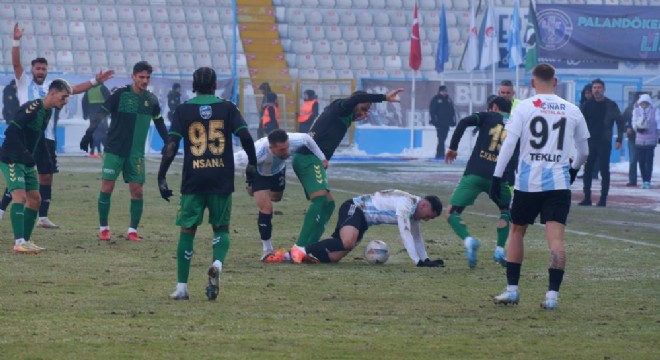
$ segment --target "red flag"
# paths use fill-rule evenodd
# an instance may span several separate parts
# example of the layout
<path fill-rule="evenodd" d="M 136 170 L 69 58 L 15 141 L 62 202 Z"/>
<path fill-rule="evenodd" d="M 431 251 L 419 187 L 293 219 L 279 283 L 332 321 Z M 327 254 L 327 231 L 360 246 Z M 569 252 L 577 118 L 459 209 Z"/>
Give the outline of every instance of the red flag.
<path fill-rule="evenodd" d="M 415 2 L 414 12 L 414 16 L 412 29 L 411 40 L 411 44 L 409 60 L 409 66 L 414 70 L 418 70 L 420 67 L 422 59 L 421 49 L 420 34 L 418 18 L 418 12 L 417 3 Z"/>

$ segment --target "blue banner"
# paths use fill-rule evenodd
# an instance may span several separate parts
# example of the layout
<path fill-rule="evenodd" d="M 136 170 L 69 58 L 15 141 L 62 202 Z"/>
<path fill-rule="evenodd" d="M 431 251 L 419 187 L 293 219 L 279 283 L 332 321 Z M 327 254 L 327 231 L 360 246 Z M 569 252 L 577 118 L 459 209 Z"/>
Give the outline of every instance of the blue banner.
<path fill-rule="evenodd" d="M 538 58 L 545 58 L 599 61 L 607 60 L 614 61 L 630 61 L 653 62 L 660 61 L 660 6 L 610 6 L 588 5 L 557 5 L 537 4 L 537 21 L 539 30 L 538 47 Z"/>

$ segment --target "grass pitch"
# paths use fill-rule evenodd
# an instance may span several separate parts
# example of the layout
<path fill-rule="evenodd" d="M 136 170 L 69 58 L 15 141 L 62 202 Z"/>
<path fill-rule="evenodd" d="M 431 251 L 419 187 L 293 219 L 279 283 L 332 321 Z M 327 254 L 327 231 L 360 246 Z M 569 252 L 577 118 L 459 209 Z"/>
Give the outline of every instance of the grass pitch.
<path fill-rule="evenodd" d="M 176 202 L 168 203 L 159 198 L 155 178 L 158 161 L 149 161 L 140 243 L 130 243 L 123 238 L 128 224 L 128 189 L 119 182 L 113 195 L 110 219 L 113 242 L 98 243 L 96 202 L 100 184 L 100 163 L 95 159 L 62 157 L 55 180 L 51 219 L 62 227 L 57 230 L 35 229 L 33 240 L 49 250 L 37 256 L 11 254 L 12 236 L 8 218 L 0 224 L 2 243 L 0 259 L 0 359 L 276 359 L 657 359 L 660 355 L 660 239 L 657 235 L 659 214 L 618 208 L 572 208 L 567 237 L 568 266 L 557 311 L 545 311 L 538 308 L 547 287 L 547 253 L 542 226 L 533 226 L 528 231 L 521 282 L 520 306 L 494 306 L 491 297 L 501 292 L 506 282 L 504 269 L 491 261 L 495 240 L 496 209 L 483 195 L 464 217 L 474 235 L 483 240 L 477 268 L 468 270 L 460 242 L 442 218 L 424 223 L 423 232 L 431 258 L 445 258 L 446 268 L 414 268 L 403 248 L 396 226 L 376 226 L 368 231 L 362 244 L 337 265 L 260 264 L 261 245 L 256 225 L 257 210 L 238 177 L 231 226 L 231 247 L 221 278 L 220 296 L 215 303 L 205 300 L 206 270 L 211 260 L 211 231 L 207 224 L 198 229 L 190 280 L 191 301 L 173 302 L 167 299 L 176 282 L 176 249 L 179 229 L 174 225 Z M 418 194 L 436 193 L 446 205 L 463 167 L 432 164 L 332 164 L 329 174 L 337 205 L 354 195 L 395 187 Z M 288 247 L 294 242 L 308 204 L 296 179 L 290 177 L 283 201 L 275 204 L 274 245 Z M 374 238 L 388 241 L 392 251 L 387 265 L 369 265 L 361 258 L 365 243 Z M 172 188 L 178 189 L 181 167 L 173 166 L 167 179 Z M 329 235 L 337 220 L 334 215 L 325 234 Z"/>

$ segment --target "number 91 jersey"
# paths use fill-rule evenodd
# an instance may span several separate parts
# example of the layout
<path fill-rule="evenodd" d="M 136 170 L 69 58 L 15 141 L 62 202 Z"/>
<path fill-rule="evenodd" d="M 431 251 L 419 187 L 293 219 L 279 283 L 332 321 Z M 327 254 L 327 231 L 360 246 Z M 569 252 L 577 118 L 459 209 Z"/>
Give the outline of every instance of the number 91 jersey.
<path fill-rule="evenodd" d="M 511 114 L 509 121 L 506 126 L 508 136 L 520 137 L 520 154 L 515 188 L 520 191 L 529 192 L 535 192 L 570 189 L 569 174 L 570 156 L 575 153 L 575 145 L 576 141 L 588 139 L 590 135 L 584 118 L 579 108 L 565 100 L 553 94 L 539 94 L 520 102 Z"/>
<path fill-rule="evenodd" d="M 173 115 L 172 122 L 169 135 L 183 138 L 184 154 L 182 183 L 180 190 L 182 194 L 231 194 L 234 190 L 234 163 L 232 139 L 232 135 L 242 128 L 247 126 L 239 111 L 232 102 L 223 100 L 211 95 L 203 95 L 193 98 L 177 107 Z"/>

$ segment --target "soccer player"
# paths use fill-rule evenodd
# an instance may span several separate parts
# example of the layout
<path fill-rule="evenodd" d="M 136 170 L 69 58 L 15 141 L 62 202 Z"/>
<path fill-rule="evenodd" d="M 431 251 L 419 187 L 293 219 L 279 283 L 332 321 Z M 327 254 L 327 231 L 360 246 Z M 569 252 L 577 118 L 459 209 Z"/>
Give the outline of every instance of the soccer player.
<path fill-rule="evenodd" d="M 541 223 L 545 225 L 547 243 L 550 251 L 549 266 L 549 284 L 545 299 L 540 306 L 545 309 L 555 309 L 558 304 L 558 293 L 563 278 L 566 261 L 566 253 L 564 247 L 565 226 L 571 203 L 571 186 L 581 165 L 585 162 L 588 155 L 588 144 L 589 132 L 584 118 L 578 107 L 553 94 L 557 81 L 554 68 L 548 64 L 539 64 L 532 71 L 532 87 L 536 90 L 536 95 L 524 100 L 514 109 L 506 126 L 507 135 L 501 148 L 492 180 L 490 194 L 492 200 L 501 204 L 501 178 L 518 142 L 520 139 L 520 158 L 511 212 L 511 229 L 507 245 L 507 261 L 506 266 L 507 286 L 505 291 L 493 299 L 495 304 L 517 304 L 519 300 L 518 287 L 523 256 L 523 241 L 528 225 L 533 224 L 539 213 Z M 571 161 L 569 157 L 574 147 L 578 151 L 575 160 Z"/>
<path fill-rule="evenodd" d="M 98 208 L 100 225 L 99 234 L 99 241 L 111 241 L 110 227 L 108 221 L 112 195 L 118 175 L 123 172 L 123 180 L 128 183 L 131 198 L 130 207 L 130 225 L 127 232 L 127 240 L 135 242 L 143 240 L 136 234 L 143 210 L 143 185 L 145 181 L 145 170 L 144 153 L 146 140 L 152 119 L 161 138 L 166 141 L 167 132 L 157 97 L 147 90 L 153 68 L 147 61 L 140 61 L 134 65 L 132 75 L 133 84 L 122 87 L 113 92 L 101 108 L 90 120 L 90 125 L 80 143 L 81 150 L 87 152 L 93 140 L 93 134 L 97 127 L 106 116 L 110 115 L 111 123 L 108 131 L 102 168 L 101 188 L 98 200 Z"/>
<path fill-rule="evenodd" d="M 468 229 L 461 216 L 466 207 L 474 204 L 475 199 L 483 192 L 490 193 L 491 180 L 502 142 L 506 136 L 505 123 L 508 119 L 512 102 L 499 96 L 490 100 L 488 104 L 488 112 L 481 112 L 470 115 L 460 121 L 453 134 L 449 148 L 445 155 L 445 161 L 450 164 L 456 159 L 459 142 L 468 126 L 475 126 L 478 130 L 478 137 L 462 178 L 451 196 L 448 212 L 448 223 L 463 242 L 466 253 L 468 265 L 471 269 L 477 265 L 477 252 L 480 246 L 480 241 L 471 236 Z M 504 181 L 501 185 L 501 197 L 500 202 L 495 204 L 501 212 L 497 226 L 497 246 L 493 255 L 494 261 L 506 267 L 506 256 L 504 248 L 508 236 L 510 219 L 509 206 L 511 199 L 511 193 L 508 182 Z M 514 171 L 509 167 L 508 171 Z"/>
<path fill-rule="evenodd" d="M 39 98 L 23 104 L 17 113 L 15 119 L 10 123 L 5 132 L 5 139 L 0 150 L 0 167 L 13 200 L 10 211 L 11 221 L 15 242 L 13 249 L 14 253 L 38 253 L 46 249 L 30 241 L 41 201 L 35 168 L 36 156 L 47 156 L 49 150 L 41 140 L 50 120 L 53 109 L 61 109 L 67 102 L 72 90 L 66 81 L 58 79 L 51 82 L 47 95 L 43 99 Z M 38 146 L 44 149 L 38 150 Z"/>
<path fill-rule="evenodd" d="M 255 146 L 257 157 L 257 172 L 253 182 L 248 184 L 248 193 L 254 197 L 259 212 L 258 217 L 258 228 L 262 242 L 263 250 L 261 261 L 268 262 L 271 257 L 275 255 L 271 239 L 272 233 L 273 202 L 279 202 L 282 198 L 286 183 L 286 161 L 290 156 L 290 154 L 303 146 L 307 147 L 322 163 L 324 170 L 328 165 L 325 156 L 310 135 L 301 133 L 288 133 L 282 129 L 275 129 L 268 136 L 255 142 Z M 281 249 L 277 249 L 278 254 L 287 252 Z"/>
<path fill-rule="evenodd" d="M 307 245 L 318 241 L 322 235 L 326 225 L 334 210 L 335 206 L 333 197 L 329 190 L 329 186 L 326 173 L 319 158 L 314 155 L 308 147 L 302 147 L 296 153 L 292 162 L 293 168 L 305 191 L 306 196 L 311 202 L 306 214 L 295 246 L 299 246 L 301 250 Z M 404 90 L 400 88 L 392 91 L 387 94 L 371 94 L 361 91 L 354 92 L 350 97 L 333 101 L 324 110 L 313 122 L 309 133 L 318 145 L 328 161 L 346 134 L 352 122 L 364 120 L 367 116 L 372 103 L 385 101 L 392 102 L 399 102 L 398 94 Z"/>
<path fill-rule="evenodd" d="M 438 217 L 442 211 L 442 204 L 437 196 L 431 195 L 420 197 L 398 190 L 384 190 L 370 194 L 362 195 L 346 201 L 341 205 L 338 214 L 338 221 L 332 237 L 306 246 L 305 248 L 295 247 L 291 249 L 291 258 L 296 263 L 337 263 L 359 244 L 368 228 L 373 225 L 386 224 L 394 224 L 398 226 L 400 235 L 405 248 L 414 265 L 421 267 L 437 267 L 444 266 L 444 262 L 440 259 L 432 261 L 429 259 L 421 233 L 421 221 L 427 221 Z"/>
<path fill-rule="evenodd" d="M 55 131 L 57 124 L 59 109 L 52 112 L 52 118 L 48 123 L 44 138 L 45 146 L 38 146 L 45 152 L 35 157 L 39 183 L 39 190 L 41 198 L 41 203 L 39 209 L 39 219 L 37 223 L 37 227 L 54 229 L 60 227 L 48 219 L 49 206 L 51 202 L 53 175 L 58 172 L 57 164 Z M 32 100 L 44 97 L 48 92 L 49 84 L 46 80 L 48 72 L 48 64 L 46 58 L 37 58 L 31 61 L 30 75 L 25 72 L 20 57 L 20 41 L 24 32 L 16 23 L 13 30 L 12 63 L 16 80 L 18 101 L 21 105 Z M 100 73 L 90 80 L 72 87 L 72 95 L 84 92 L 93 86 L 112 77 L 114 71 L 105 71 Z M 0 218 L 12 199 L 7 190 L 0 206 Z"/>
<path fill-rule="evenodd" d="M 183 138 L 184 154 L 180 201 L 176 224 L 181 227 L 177 251 L 177 274 L 178 282 L 175 291 L 168 297 L 173 300 L 188 300 L 189 296 L 187 285 L 191 261 L 193 254 L 193 242 L 198 225 L 202 225 L 204 209 L 209 208 L 209 221 L 214 233 L 212 242 L 213 252 L 212 264 L 208 271 L 208 283 L 206 294 L 209 300 L 215 300 L 219 292 L 219 278 L 230 245 L 229 226 L 234 188 L 234 165 L 232 135 L 238 136 L 248 157 L 248 165 L 246 169 L 246 177 L 249 183 L 253 181 L 257 161 L 253 140 L 249 132 L 245 121 L 237 108 L 232 102 L 215 97 L 217 79 L 215 71 L 207 67 L 200 67 L 193 74 L 193 90 L 197 96 L 177 107 L 174 113 L 169 135 L 164 150 L 158 174 L 158 184 L 161 196 L 167 201 L 173 195 L 166 181 L 166 174 L 178 150 L 179 141 Z"/>

